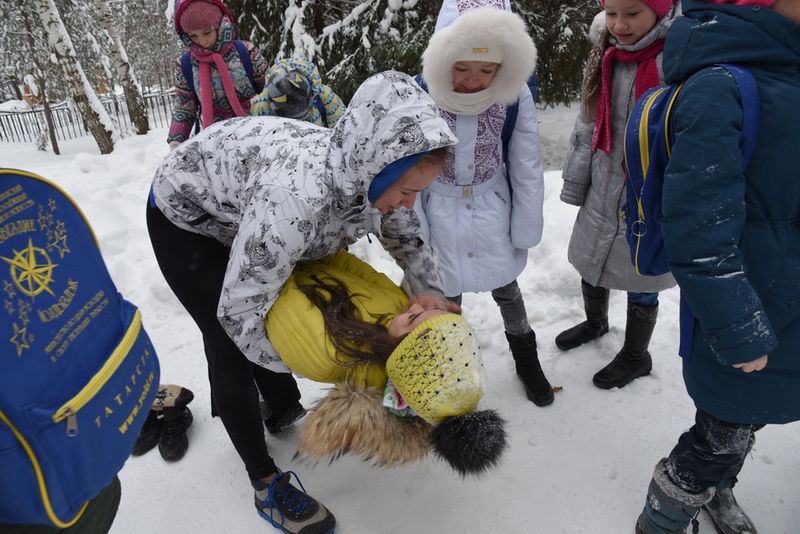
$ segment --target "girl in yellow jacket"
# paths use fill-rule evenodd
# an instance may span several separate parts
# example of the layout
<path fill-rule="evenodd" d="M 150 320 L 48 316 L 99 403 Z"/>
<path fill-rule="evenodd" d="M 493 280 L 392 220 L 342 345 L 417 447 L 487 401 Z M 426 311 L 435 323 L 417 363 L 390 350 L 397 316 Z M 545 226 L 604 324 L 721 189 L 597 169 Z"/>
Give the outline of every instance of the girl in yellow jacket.
<path fill-rule="evenodd" d="M 298 453 L 312 457 L 337 457 L 348 451 L 370 463 L 388 468 L 425 456 L 430 447 L 461 474 L 481 473 L 497 463 L 506 443 L 503 421 L 493 410 L 476 411 L 485 384 L 485 373 L 472 328 L 462 317 L 440 309 L 424 309 L 415 303 L 409 307 L 407 294 L 387 277 L 346 251 L 341 251 L 324 259 L 298 264 L 264 321 L 269 337 L 284 363 L 296 373 L 314 381 L 337 384 L 304 421 Z"/>

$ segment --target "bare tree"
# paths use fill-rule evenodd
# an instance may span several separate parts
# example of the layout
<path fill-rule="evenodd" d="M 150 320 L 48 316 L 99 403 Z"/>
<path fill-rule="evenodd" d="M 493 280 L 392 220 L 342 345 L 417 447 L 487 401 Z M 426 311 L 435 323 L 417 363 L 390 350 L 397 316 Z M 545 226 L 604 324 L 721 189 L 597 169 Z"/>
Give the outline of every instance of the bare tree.
<path fill-rule="evenodd" d="M 147 110 L 145 105 L 141 87 L 137 79 L 134 71 L 128 59 L 126 51 L 120 38 L 113 18 L 112 11 L 107 0 L 95 0 L 95 4 L 101 25 L 109 37 L 110 45 L 110 53 L 115 73 L 123 88 L 129 115 L 137 133 L 141 135 L 146 134 L 149 129 L 149 124 Z"/>
<path fill-rule="evenodd" d="M 56 57 L 64 72 L 64 81 L 71 91 L 71 96 L 78 108 L 88 129 L 95 139 L 102 154 L 107 154 L 112 152 L 114 148 L 114 140 L 120 135 L 87 78 L 76 53 L 54 0 L 31 0 L 30 2 L 37 11 L 49 43 Z"/>
<path fill-rule="evenodd" d="M 28 11 L 26 8 L 24 0 L 18 0 L 18 2 L 27 39 L 30 50 L 30 56 L 34 66 L 34 70 L 33 75 L 39 88 L 39 93 L 42 103 L 50 141 L 53 151 L 56 155 L 60 155 L 60 151 L 57 140 L 55 128 L 46 87 L 46 79 L 45 72 L 38 58 L 33 29 Z"/>

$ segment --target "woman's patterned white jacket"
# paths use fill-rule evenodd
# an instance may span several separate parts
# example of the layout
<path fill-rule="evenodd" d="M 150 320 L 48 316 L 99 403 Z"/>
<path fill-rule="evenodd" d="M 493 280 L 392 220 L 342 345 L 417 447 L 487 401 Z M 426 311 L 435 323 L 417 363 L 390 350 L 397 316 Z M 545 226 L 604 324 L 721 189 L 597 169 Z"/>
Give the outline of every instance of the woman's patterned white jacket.
<path fill-rule="evenodd" d="M 405 156 L 454 144 L 457 140 L 429 96 L 405 74 L 389 71 L 368 78 L 354 95 L 347 110 L 332 130 L 305 122 L 273 117 L 240 117 L 216 123 L 173 150 L 159 168 L 154 179 L 153 192 L 157 207 L 178 227 L 216 239 L 232 249 L 217 312 L 220 322 L 249 360 L 276 371 L 288 371 L 267 338 L 263 320 L 297 262 L 321 258 L 342 249 L 368 233 L 374 233 L 405 272 L 405 289 L 412 294 L 442 294 L 438 263 L 427 240 L 420 234 L 420 222 L 413 210 L 401 208 L 383 216 L 367 200 L 368 186 L 375 175 L 390 163 Z"/>

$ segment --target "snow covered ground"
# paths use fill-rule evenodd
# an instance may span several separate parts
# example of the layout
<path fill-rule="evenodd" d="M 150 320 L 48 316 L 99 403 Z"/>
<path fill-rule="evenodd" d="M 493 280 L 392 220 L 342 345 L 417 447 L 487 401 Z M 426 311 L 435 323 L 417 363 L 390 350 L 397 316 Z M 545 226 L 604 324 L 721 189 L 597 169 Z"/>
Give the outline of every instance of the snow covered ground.
<path fill-rule="evenodd" d="M 604 391 L 593 387 L 590 377 L 610 360 L 622 344 L 625 318 L 625 294 L 611 293 L 611 332 L 600 340 L 563 354 L 554 347 L 554 336 L 583 318 L 579 278 L 566 260 L 566 249 L 576 209 L 559 202 L 560 171 L 546 173 L 545 226 L 543 242 L 529 253 L 529 265 L 519 279 L 539 342 L 540 359 L 553 385 L 563 387 L 550 407 L 538 408 L 526 400 L 507 349 L 499 312 L 488 294 L 465 295 L 464 314 L 476 328 L 488 371 L 489 388 L 481 406 L 498 410 L 507 420 L 511 444 L 501 465 L 482 479 L 460 479 L 441 462 L 431 460 L 389 471 L 370 468 L 351 458 L 315 465 L 292 462 L 297 436 L 267 439 L 278 466 L 297 471 L 307 489 L 337 516 L 339 534 L 463 533 L 606 534 L 632 533 L 654 465 L 693 421 L 694 408 L 684 389 L 677 352 L 677 290 L 665 291 L 651 350 L 655 360 L 653 373 L 620 390 Z M 206 369 L 199 332 L 170 291 L 157 268 L 145 228 L 144 205 L 150 179 L 167 150 L 165 129 L 120 141 L 112 154 L 101 156 L 90 137 L 61 144 L 63 156 L 40 152 L 30 145 L 0 143 L 0 165 L 35 172 L 58 183 L 78 202 L 97 232 L 105 259 L 121 292 L 141 308 L 145 324 L 161 359 L 162 382 L 186 385 L 197 395 L 191 406 L 195 417 L 186 458 L 167 465 L 155 451 L 128 461 L 121 473 L 124 497 L 111 533 L 191 532 L 197 534 L 276 532 L 253 511 L 252 491 L 243 468 L 219 420 L 210 417 Z M 742 473 L 735 494 L 763 534 L 795 534 L 800 532 L 800 454 L 800 424 L 764 428 Z M 559 169 L 577 108 L 548 109 L 540 113 L 544 157 L 548 168 Z M 355 252 L 398 280 L 399 270 L 377 244 L 357 243 Z M 324 394 L 325 386 L 299 379 L 305 406 Z M 714 532 L 709 520 L 701 515 L 701 533 Z"/>

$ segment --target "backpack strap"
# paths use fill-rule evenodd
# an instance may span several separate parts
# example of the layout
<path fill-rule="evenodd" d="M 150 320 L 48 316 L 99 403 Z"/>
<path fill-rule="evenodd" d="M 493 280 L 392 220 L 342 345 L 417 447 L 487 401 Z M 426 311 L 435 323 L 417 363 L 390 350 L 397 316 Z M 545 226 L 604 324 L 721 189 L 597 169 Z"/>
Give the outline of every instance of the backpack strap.
<path fill-rule="evenodd" d="M 327 118 L 327 113 L 325 107 L 319 94 L 317 94 L 314 99 L 314 104 L 321 116 L 322 121 L 324 126 L 328 127 Z"/>
<path fill-rule="evenodd" d="M 758 131 L 760 120 L 760 103 L 758 94 L 757 83 L 751 72 L 747 69 L 737 65 L 727 64 L 717 64 L 726 69 L 734 78 L 738 86 L 742 102 L 743 114 L 743 125 L 740 142 L 740 146 L 742 153 L 742 160 L 744 169 L 748 166 L 756 147 L 758 139 Z"/>
<path fill-rule="evenodd" d="M 187 51 L 181 56 L 180 63 L 183 76 L 188 86 L 193 93 L 195 93 L 195 97 L 197 100 L 197 96 L 194 90 L 193 79 L 193 73 L 191 63 L 191 52 Z"/>
<path fill-rule="evenodd" d="M 239 55 L 242 64 L 255 91 L 254 71 L 252 63 L 249 52 L 246 46 L 243 41 L 238 40 L 234 40 L 233 43 L 235 46 Z"/>

